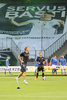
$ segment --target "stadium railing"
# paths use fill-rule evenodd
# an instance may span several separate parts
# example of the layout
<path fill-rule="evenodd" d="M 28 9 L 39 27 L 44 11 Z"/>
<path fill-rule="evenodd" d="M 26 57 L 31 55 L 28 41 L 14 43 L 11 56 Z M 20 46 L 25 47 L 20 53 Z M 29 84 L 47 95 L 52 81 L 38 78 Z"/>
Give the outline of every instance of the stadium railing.
<path fill-rule="evenodd" d="M 62 47 L 62 46 L 65 42 L 67 39 L 67 32 L 65 33 L 58 39 L 45 50 L 44 49 L 45 54 L 45 58 L 48 58 L 49 57 L 54 53 L 61 47 Z"/>

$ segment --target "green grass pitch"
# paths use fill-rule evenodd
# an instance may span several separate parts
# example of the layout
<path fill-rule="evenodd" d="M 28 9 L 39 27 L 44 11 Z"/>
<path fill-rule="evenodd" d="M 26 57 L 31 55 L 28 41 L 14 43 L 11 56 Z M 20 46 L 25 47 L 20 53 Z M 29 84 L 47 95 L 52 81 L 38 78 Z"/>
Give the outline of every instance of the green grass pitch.
<path fill-rule="evenodd" d="M 17 77 L 13 76 L 9 77 L 11 76 L 1 76 L 1 72 L 0 74 L 0 100 L 67 100 L 67 76 L 46 76 L 46 80 L 42 80 L 42 78 L 40 75 L 39 77 L 36 81 L 35 78 L 35 76 L 27 76 L 26 78 L 29 83 L 28 85 L 23 84 L 23 78 L 22 76 L 19 80 L 19 84 L 16 83 L 15 78 Z M 20 86 L 21 89 L 16 89 L 18 85 L 19 86 Z"/>

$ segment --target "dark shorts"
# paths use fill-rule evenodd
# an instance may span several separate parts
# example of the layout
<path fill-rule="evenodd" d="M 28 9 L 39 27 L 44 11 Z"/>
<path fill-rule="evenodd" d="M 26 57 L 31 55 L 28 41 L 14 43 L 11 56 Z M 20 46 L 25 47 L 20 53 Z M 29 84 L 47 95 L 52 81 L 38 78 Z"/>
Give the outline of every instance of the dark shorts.
<path fill-rule="evenodd" d="M 44 72 L 44 66 L 38 66 L 37 71 L 41 71 Z"/>
<path fill-rule="evenodd" d="M 26 66 L 27 65 L 23 64 L 21 66 L 21 72 L 26 72 Z"/>

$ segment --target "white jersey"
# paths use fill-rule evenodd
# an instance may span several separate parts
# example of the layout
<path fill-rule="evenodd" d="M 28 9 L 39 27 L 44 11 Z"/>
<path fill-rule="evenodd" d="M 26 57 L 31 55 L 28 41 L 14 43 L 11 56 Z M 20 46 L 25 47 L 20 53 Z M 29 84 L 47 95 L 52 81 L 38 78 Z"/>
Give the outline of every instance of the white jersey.
<path fill-rule="evenodd" d="M 53 35 L 57 34 L 57 29 L 52 26 L 55 26 L 56 25 L 60 27 L 60 23 L 58 22 L 61 20 L 52 19 L 54 20 L 46 21 L 42 21 L 35 19 L 37 20 L 29 20 L 29 23 L 30 21 L 33 25 L 33 26 L 29 35 L 36 36 L 40 37 L 41 36 L 41 32 L 42 32 L 44 37 L 45 37 L 48 36 L 46 37 L 55 36 Z"/>

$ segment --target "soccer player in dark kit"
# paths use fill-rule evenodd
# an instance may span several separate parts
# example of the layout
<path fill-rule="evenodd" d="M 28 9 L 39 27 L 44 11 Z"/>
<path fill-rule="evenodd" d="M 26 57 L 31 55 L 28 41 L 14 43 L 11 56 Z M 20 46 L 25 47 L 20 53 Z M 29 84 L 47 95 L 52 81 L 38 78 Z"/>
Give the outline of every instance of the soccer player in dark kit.
<path fill-rule="evenodd" d="M 21 71 L 19 75 L 18 76 L 17 78 L 16 76 L 16 81 L 18 84 L 18 80 L 23 74 L 24 82 L 22 83 L 28 84 L 28 82 L 26 80 L 26 69 L 27 63 L 30 58 L 29 57 L 29 47 L 25 47 L 25 51 L 20 54 L 20 56 L 18 56 L 19 59 L 21 63 Z M 23 57 L 23 61 L 22 59 Z"/>
<path fill-rule="evenodd" d="M 42 57 L 42 52 L 40 50 L 39 55 L 39 57 L 37 57 L 37 61 L 38 65 L 37 72 L 35 79 L 35 81 L 38 77 L 39 71 L 42 71 L 42 76 L 43 80 L 47 79 L 44 77 L 44 67 L 45 59 L 46 58 Z"/>

